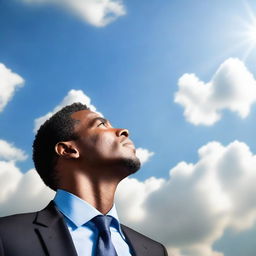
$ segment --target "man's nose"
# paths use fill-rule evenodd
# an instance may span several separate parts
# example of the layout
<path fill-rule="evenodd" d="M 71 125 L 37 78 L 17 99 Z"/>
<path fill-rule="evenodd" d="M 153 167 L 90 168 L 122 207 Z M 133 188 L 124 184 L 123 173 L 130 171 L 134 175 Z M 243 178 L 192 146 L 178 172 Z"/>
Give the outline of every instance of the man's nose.
<path fill-rule="evenodd" d="M 118 129 L 117 128 L 116 133 L 118 137 L 123 136 L 128 137 L 129 135 L 129 131 L 126 129 Z"/>

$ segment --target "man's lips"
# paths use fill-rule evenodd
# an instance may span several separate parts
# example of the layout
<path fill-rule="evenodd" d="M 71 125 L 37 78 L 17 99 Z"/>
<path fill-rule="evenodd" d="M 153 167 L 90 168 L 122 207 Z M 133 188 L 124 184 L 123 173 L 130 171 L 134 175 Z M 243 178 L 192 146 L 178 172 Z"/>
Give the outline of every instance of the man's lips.
<path fill-rule="evenodd" d="M 135 149 L 135 147 L 133 143 L 131 143 L 133 142 L 129 140 L 125 140 L 122 144 L 123 146 L 127 146 L 132 148 Z"/>
<path fill-rule="evenodd" d="M 127 142 L 122 145 L 124 146 L 130 146 L 134 148 L 134 144 L 130 142 Z"/>

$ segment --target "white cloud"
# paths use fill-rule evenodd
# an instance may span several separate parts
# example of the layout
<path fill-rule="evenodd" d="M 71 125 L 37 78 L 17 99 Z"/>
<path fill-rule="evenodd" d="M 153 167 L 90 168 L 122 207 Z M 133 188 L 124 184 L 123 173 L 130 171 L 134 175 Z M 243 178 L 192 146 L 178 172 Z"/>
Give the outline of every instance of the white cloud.
<path fill-rule="evenodd" d="M 237 112 L 240 117 L 243 118 L 247 117 L 250 112 L 251 106 L 256 100 L 256 82 L 252 74 L 248 70 L 242 61 L 234 58 L 230 58 L 221 64 L 217 71 L 208 83 L 203 82 L 194 74 L 184 74 L 178 81 L 179 90 L 175 95 L 175 102 L 181 104 L 185 109 L 184 114 L 187 121 L 195 125 L 212 125 L 221 119 L 221 111 L 227 109 L 234 112 Z"/>
<path fill-rule="evenodd" d="M 0 161 L 0 188 L 1 186 L 0 195 L 0 216 L 4 216 L 13 214 L 18 213 L 29 212 L 40 209 L 44 208 L 48 203 L 54 196 L 55 192 L 48 188 L 44 184 L 35 170 L 33 168 L 24 174 L 11 162 Z"/>
<path fill-rule="evenodd" d="M 18 168 L 15 166 L 14 162 L 0 161 L 0 200 L 1 204 L 0 211 L 4 209 L 3 208 L 2 206 L 8 197 L 9 194 L 16 191 L 17 181 L 18 180 L 20 179 L 22 175 Z M 10 207 L 11 208 L 12 208 L 11 204 Z"/>
<path fill-rule="evenodd" d="M 154 155 L 154 152 L 150 152 L 149 150 L 142 148 L 137 148 L 136 151 L 136 156 L 139 158 L 142 165 L 147 162 L 148 162 L 150 158 Z"/>
<path fill-rule="evenodd" d="M 152 177 L 144 181 L 139 181 L 133 178 L 128 178 L 120 183 L 116 197 L 116 201 L 121 221 L 153 238 L 162 242 L 169 248 L 170 255 L 177 256 L 222 256 L 223 254 L 213 249 L 213 244 L 223 236 L 224 231 L 231 230 L 242 233 L 256 225 L 256 188 L 255 184 L 256 176 L 256 155 L 253 154 L 245 143 L 235 141 L 226 146 L 224 146 L 217 142 L 211 142 L 198 149 L 199 158 L 196 164 L 181 162 L 171 169 L 169 179 L 161 179 Z M 45 186 L 37 174 L 33 169 L 23 175 L 12 161 L 0 161 L 0 215 L 32 211 L 42 208 L 54 197 L 54 192 Z M 254 243 L 251 248 L 255 248 Z"/>
<path fill-rule="evenodd" d="M 0 139 L 0 159 L 4 160 L 15 161 L 21 161 L 26 160 L 27 156 L 24 151 L 21 150 L 13 146 L 13 145 L 6 141 Z"/>
<path fill-rule="evenodd" d="M 101 27 L 105 26 L 115 20 L 120 16 L 125 15 L 125 8 L 121 0 L 21 0 L 28 4 L 53 4 L 61 7 L 73 13 L 83 20 L 94 26 Z"/>
<path fill-rule="evenodd" d="M 22 77 L 17 74 L 13 72 L 9 69 L 2 63 L 0 63 L 0 112 L 3 111 L 3 110 L 7 104 L 12 98 L 16 89 L 23 86 L 24 80 Z"/>
<path fill-rule="evenodd" d="M 35 119 L 34 124 L 34 132 L 36 132 L 43 123 L 48 119 L 55 113 L 65 106 L 68 105 L 69 105 L 75 102 L 81 102 L 82 104 L 86 104 L 92 111 L 96 112 L 96 107 L 95 106 L 91 104 L 91 100 L 90 99 L 82 90 L 73 90 L 72 88 L 64 98 L 61 103 L 54 108 L 51 112 L 49 112 L 43 116 L 40 117 Z M 97 112 L 97 113 L 102 114 L 98 112 Z"/>
<path fill-rule="evenodd" d="M 127 178 L 122 181 L 119 185 L 117 192 L 116 201 L 118 207 L 118 211 L 123 220 L 128 223 L 138 223 L 144 219 L 146 214 L 143 207 L 143 203 L 146 201 L 149 194 L 156 190 L 160 188 L 160 186 L 164 183 L 164 179 L 157 179 L 152 177 L 143 182 L 137 180 L 133 178 Z"/>
<path fill-rule="evenodd" d="M 214 242 L 222 237 L 223 233 L 226 229 L 234 229 L 237 233 L 250 228 L 254 225 L 256 218 L 256 201 L 255 197 L 256 189 L 255 185 L 256 175 L 256 155 L 253 155 L 246 144 L 236 141 L 225 147 L 217 142 L 211 142 L 199 149 L 199 159 L 197 163 L 193 164 L 182 162 L 178 164 L 170 170 L 170 178 L 166 180 L 151 178 L 149 187 L 148 184 L 149 180 L 142 182 L 131 179 L 127 179 L 124 184 L 121 184 L 117 196 L 118 202 L 121 207 L 121 219 L 127 224 L 132 226 L 154 238 L 165 243 L 169 249 L 171 255 L 180 256 L 220 256 L 222 252 L 217 252 L 212 249 Z M 126 207 L 128 203 L 129 209 Z"/>
<path fill-rule="evenodd" d="M 37 209 L 43 208 L 49 201 L 55 193 L 44 185 L 36 171 L 32 169 L 27 172 L 28 173 L 23 174 L 16 165 L 15 162 L 25 160 L 27 157 L 25 153 L 21 150 L 15 147 L 11 144 L 5 141 L 0 140 L 0 204 L 0 216 L 3 216 L 23 212 L 28 212 Z"/>

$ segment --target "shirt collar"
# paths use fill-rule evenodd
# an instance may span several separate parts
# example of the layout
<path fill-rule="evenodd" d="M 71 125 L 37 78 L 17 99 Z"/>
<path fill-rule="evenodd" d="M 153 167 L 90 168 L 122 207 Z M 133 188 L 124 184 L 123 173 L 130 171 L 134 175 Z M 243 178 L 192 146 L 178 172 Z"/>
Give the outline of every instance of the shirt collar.
<path fill-rule="evenodd" d="M 56 205 L 62 214 L 75 224 L 78 228 L 79 227 L 86 223 L 96 216 L 98 215 L 102 215 L 102 213 L 85 201 L 71 193 L 64 190 L 58 189 L 55 196 L 54 201 Z M 123 236 L 120 225 L 116 209 L 115 204 L 114 204 L 110 211 L 106 214 L 112 216 L 115 220 L 113 224 Z"/>

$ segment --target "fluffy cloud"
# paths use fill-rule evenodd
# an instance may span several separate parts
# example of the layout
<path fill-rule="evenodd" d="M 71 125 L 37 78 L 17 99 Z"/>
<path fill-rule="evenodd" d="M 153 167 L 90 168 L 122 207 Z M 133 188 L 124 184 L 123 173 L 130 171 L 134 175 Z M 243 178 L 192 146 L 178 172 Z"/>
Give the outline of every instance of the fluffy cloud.
<path fill-rule="evenodd" d="M 250 112 L 251 105 L 256 101 L 256 82 L 253 76 L 245 66 L 243 62 L 238 59 L 230 58 L 223 63 L 221 65 L 208 83 L 203 82 L 194 74 L 185 74 L 179 79 L 178 83 L 179 89 L 175 96 L 175 102 L 180 104 L 185 108 L 184 113 L 186 120 L 195 125 L 211 125 L 221 119 L 221 111 L 225 109 L 235 112 L 242 118 L 247 117 Z"/>
<path fill-rule="evenodd" d="M 53 4 L 61 7 L 73 13 L 83 20 L 87 22 L 92 25 L 99 27 L 105 26 L 115 20 L 120 16 L 125 15 L 125 9 L 121 1 L 117 0 L 20 0 L 28 4 Z"/>
<path fill-rule="evenodd" d="M 0 159 L 4 160 L 13 161 L 22 161 L 26 159 L 27 157 L 27 156 L 24 151 L 21 150 L 15 147 L 7 141 L 3 140 L 0 139 Z"/>
<path fill-rule="evenodd" d="M 92 111 L 96 112 L 96 107 L 91 104 L 91 102 L 90 98 L 86 95 L 84 93 L 82 90 L 70 90 L 66 96 L 64 98 L 61 103 L 54 108 L 51 112 L 49 112 L 43 116 L 39 117 L 40 118 L 35 119 L 34 124 L 34 132 L 36 132 L 38 130 L 42 123 L 43 123 L 48 119 L 55 113 L 62 108 L 67 105 L 69 105 L 75 102 L 80 102 L 87 105 Z M 101 114 L 98 112 L 97 112 L 97 113 Z"/>
<path fill-rule="evenodd" d="M 167 180 L 152 178 L 143 182 L 130 179 L 125 180 L 123 184 L 120 185 L 118 197 L 118 202 L 121 207 L 122 218 L 125 223 L 132 226 L 154 238 L 163 242 L 168 246 L 171 255 L 179 256 L 183 255 L 190 256 L 218 256 L 223 254 L 221 252 L 217 252 L 212 249 L 214 242 L 222 237 L 223 233 L 226 229 L 232 229 L 237 233 L 252 227 L 256 219 L 256 200 L 255 198 L 256 188 L 254 184 L 256 177 L 256 158 L 245 143 L 235 141 L 226 147 L 217 142 L 212 142 L 199 149 L 199 158 L 198 162 L 194 164 L 183 162 L 180 163 L 170 170 L 170 178 Z M 129 201 L 129 211 L 124 209 Z"/>
<path fill-rule="evenodd" d="M 52 197 L 54 193 L 50 189 L 45 187 L 38 174 L 33 170 L 28 171 L 26 174 L 23 174 L 16 165 L 15 161 L 24 161 L 27 157 L 25 153 L 22 150 L 15 147 L 11 144 L 3 140 L 0 140 L 0 198 L 0 216 L 3 216 L 20 212 L 26 212 L 42 208 Z"/>
<path fill-rule="evenodd" d="M 22 77 L 8 69 L 4 64 L 0 63 L 0 112 L 3 111 L 4 108 L 11 99 L 13 97 L 15 90 L 22 86 L 24 82 L 24 80 Z"/>
<path fill-rule="evenodd" d="M 149 150 L 142 148 L 137 148 L 136 151 L 136 156 L 139 158 L 142 165 L 148 161 L 149 161 L 149 160 L 154 154 L 154 152 L 150 152 Z"/>
<path fill-rule="evenodd" d="M 8 162 L 0 161 L 0 184 L 1 188 L 0 193 L 0 216 L 4 216 L 13 214 L 18 213 L 28 212 L 44 208 L 47 204 L 54 196 L 55 192 L 50 189 L 44 185 L 36 171 L 33 168 L 24 174 L 20 172 L 20 171 L 14 163 Z"/>
<path fill-rule="evenodd" d="M 157 179 L 152 177 L 142 182 L 138 180 L 133 178 L 127 178 L 121 182 L 118 188 L 116 199 L 116 203 L 118 207 L 118 211 L 124 222 L 130 223 L 134 226 L 135 222 L 137 224 L 145 218 L 146 214 L 145 210 L 143 206 L 144 202 L 146 201 L 148 196 L 153 192 L 160 188 L 164 184 L 164 179 Z M 129 205 L 129 207 L 126 206 Z"/>

